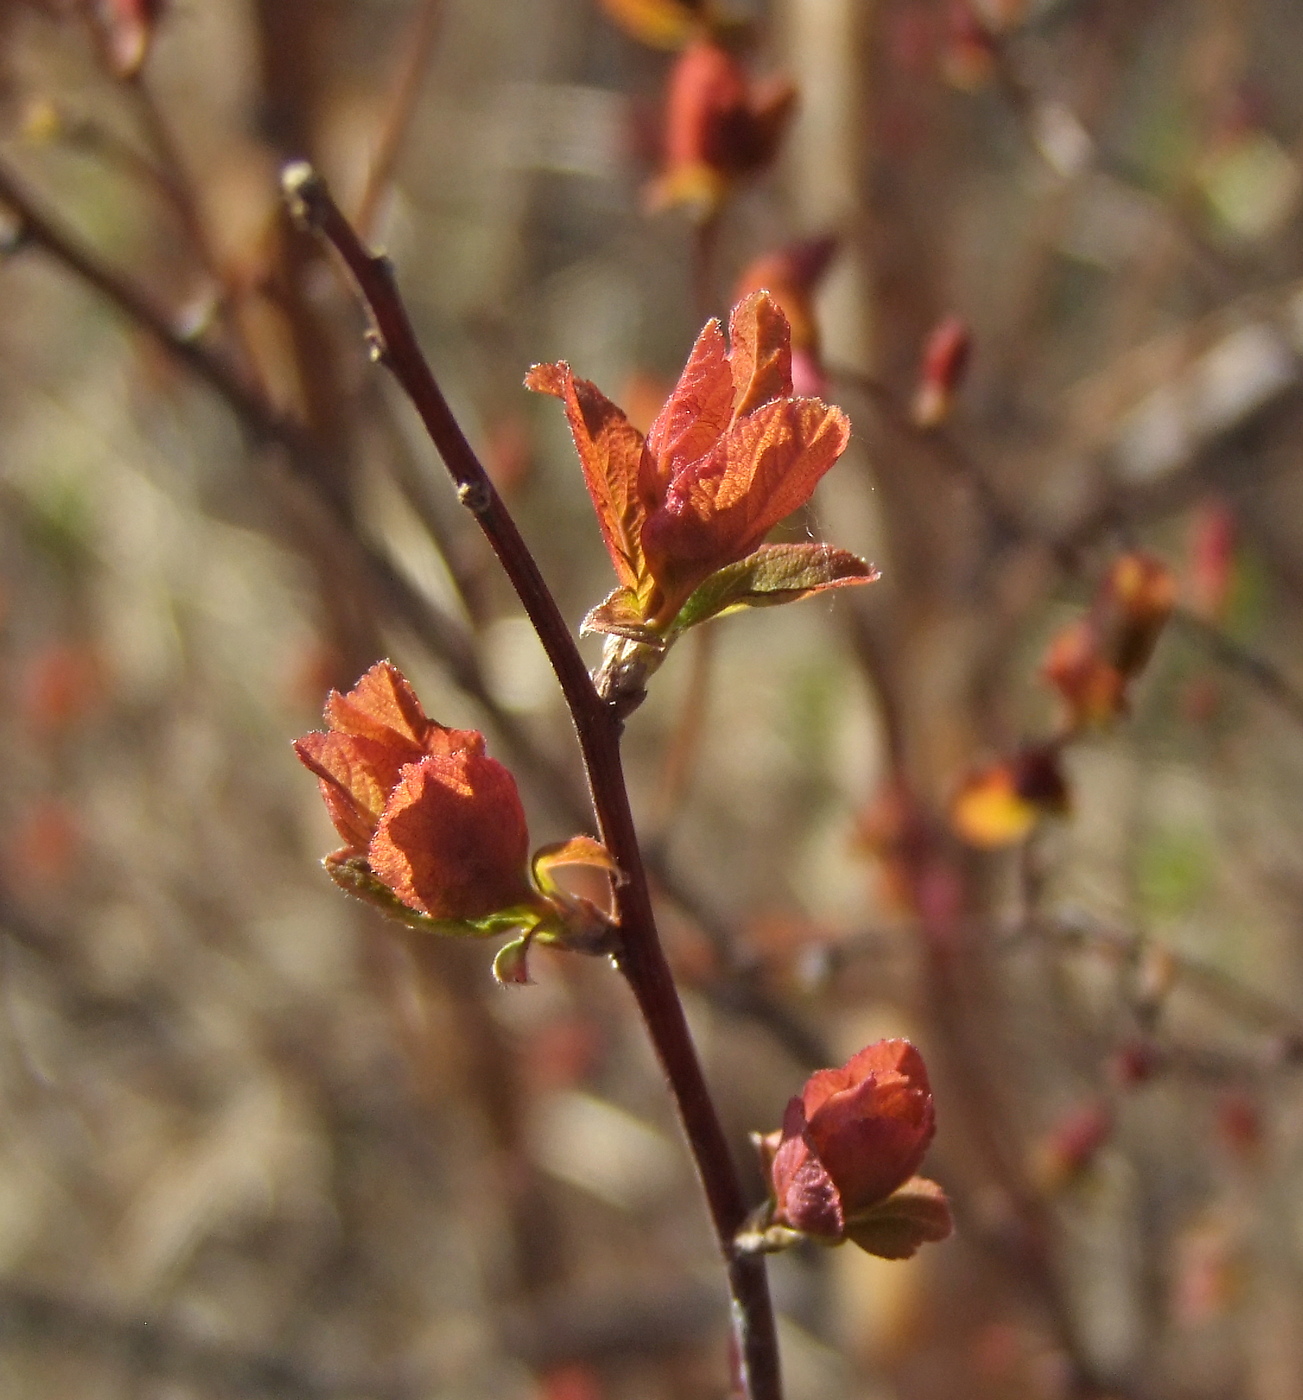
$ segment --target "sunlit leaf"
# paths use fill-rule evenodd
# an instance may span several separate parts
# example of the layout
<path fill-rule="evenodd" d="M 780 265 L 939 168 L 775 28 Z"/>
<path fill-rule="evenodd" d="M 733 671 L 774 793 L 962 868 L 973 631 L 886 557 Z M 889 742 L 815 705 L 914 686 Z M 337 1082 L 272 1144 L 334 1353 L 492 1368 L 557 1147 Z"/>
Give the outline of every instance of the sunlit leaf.
<path fill-rule="evenodd" d="M 962 839 L 972 845 L 984 848 L 996 848 L 1021 842 L 1031 833 L 1041 815 L 1037 806 L 1019 793 L 1010 765 L 1001 763 L 973 774 L 964 783 L 952 802 L 950 810 L 951 823 Z"/>
<path fill-rule="evenodd" d="M 643 469 L 653 474 L 641 484 L 645 501 L 655 504 L 661 498 L 674 465 L 698 460 L 711 450 L 728 427 L 733 414 L 734 389 L 727 348 L 720 322 L 712 317 L 700 333 L 674 389 L 652 425 L 647 438 L 648 455 Z"/>
<path fill-rule="evenodd" d="M 735 610 L 789 603 L 828 589 L 874 582 L 880 575 L 877 569 L 856 556 L 827 544 L 777 544 L 764 546 L 747 557 L 714 573 L 694 591 L 673 622 L 669 635 L 676 635 L 699 623 Z"/>
<path fill-rule="evenodd" d="M 602 534 L 619 579 L 629 588 L 636 588 L 645 573 L 640 536 L 645 512 L 639 496 L 639 484 L 645 452 L 643 439 L 624 414 L 589 381 L 574 376 L 566 362 L 535 365 L 526 376 L 525 385 L 533 391 L 552 394 L 563 401 L 588 490 L 596 510 Z"/>
<path fill-rule="evenodd" d="M 787 319 L 775 301 L 763 290 L 746 297 L 733 308 L 729 328 L 729 362 L 735 396 L 733 415 L 735 421 L 765 404 L 791 394 L 791 335 Z"/>
<path fill-rule="evenodd" d="M 762 406 L 738 422 L 703 461 L 683 465 L 670 484 L 661 507 L 649 513 L 642 537 L 648 567 L 666 595 L 666 608 L 676 612 L 694 589 L 718 568 L 753 553 L 773 526 L 808 500 L 817 483 L 845 449 L 850 429 L 844 413 L 817 400 L 782 399 Z"/>

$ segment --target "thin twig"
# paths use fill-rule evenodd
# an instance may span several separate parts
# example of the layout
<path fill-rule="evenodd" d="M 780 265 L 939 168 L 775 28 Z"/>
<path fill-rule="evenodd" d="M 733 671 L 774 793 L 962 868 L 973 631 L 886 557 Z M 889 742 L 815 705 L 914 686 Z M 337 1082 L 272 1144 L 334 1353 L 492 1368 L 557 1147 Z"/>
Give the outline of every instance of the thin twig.
<path fill-rule="evenodd" d="M 745 1196 L 693 1044 L 680 999 L 657 935 L 646 877 L 623 774 L 619 716 L 597 693 L 563 617 L 519 531 L 448 406 L 418 345 L 387 260 L 369 253 L 339 209 L 322 180 L 305 164 L 295 163 L 283 175 L 287 196 L 300 217 L 334 246 L 352 274 L 373 319 L 376 353 L 412 400 L 450 474 L 460 500 L 472 512 L 514 588 L 552 664 L 574 722 L 588 778 L 600 835 L 625 877 L 617 895 L 621 940 L 614 960 L 630 985 L 670 1086 L 700 1176 L 729 1277 L 741 1392 L 752 1400 L 778 1400 L 781 1390 L 775 1325 L 763 1261 L 737 1253 L 732 1242 L 749 1214 Z"/>
<path fill-rule="evenodd" d="M 274 411 L 228 360 L 187 332 L 181 323 L 128 279 L 91 256 L 78 241 L 42 210 L 21 179 L 6 165 L 0 162 L 0 201 L 12 210 L 19 222 L 19 240 L 37 244 L 126 314 L 129 320 L 148 332 L 229 403 L 244 425 L 263 439 L 281 442 L 306 454 L 310 447 L 301 428 Z"/>
<path fill-rule="evenodd" d="M 1226 669 L 1249 680 L 1266 696 L 1294 720 L 1303 723 L 1303 693 L 1270 661 L 1247 648 L 1224 631 L 1188 608 L 1176 607 L 1171 616 L 1171 622 L 1207 652 L 1215 661 Z"/>
<path fill-rule="evenodd" d="M 408 133 L 434 51 L 442 0 L 421 0 L 414 19 L 403 37 L 403 59 L 393 86 L 393 94 L 380 129 L 380 135 L 354 219 L 360 238 L 368 241 L 374 237 L 382 202 L 391 185 L 404 140 Z"/>

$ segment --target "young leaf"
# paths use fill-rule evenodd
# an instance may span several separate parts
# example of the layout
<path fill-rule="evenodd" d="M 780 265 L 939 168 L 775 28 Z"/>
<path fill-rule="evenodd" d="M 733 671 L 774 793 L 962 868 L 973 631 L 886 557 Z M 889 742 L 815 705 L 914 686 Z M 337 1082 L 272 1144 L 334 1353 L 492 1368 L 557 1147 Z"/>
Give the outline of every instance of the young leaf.
<path fill-rule="evenodd" d="M 617 884 L 622 883 L 624 878 L 615 861 L 606 847 L 592 837 L 578 835 L 566 841 L 538 848 L 533 857 L 532 867 L 535 883 L 541 892 L 550 897 L 560 890 L 551 872 L 559 868 L 585 866 L 601 870 L 612 876 Z"/>
<path fill-rule="evenodd" d="M 669 636 L 675 637 L 690 627 L 728 612 L 751 607 L 769 606 L 795 601 L 827 589 L 873 582 L 880 576 L 877 569 L 856 556 L 827 544 L 777 544 L 764 546 L 747 557 L 712 574 L 695 590 L 672 623 Z"/>
<path fill-rule="evenodd" d="M 953 1223 L 947 1198 L 938 1183 L 916 1175 L 880 1204 L 847 1222 L 846 1237 L 870 1254 L 889 1259 L 904 1259 L 912 1257 L 923 1243 L 944 1240 L 953 1231 Z"/>
<path fill-rule="evenodd" d="M 664 637 L 647 625 L 636 593 L 626 587 L 613 591 L 605 600 L 586 615 L 581 625 L 581 634 L 602 633 L 616 636 L 658 647 L 664 645 Z"/>
<path fill-rule="evenodd" d="M 808 500 L 816 484 L 844 451 L 850 432 L 845 414 L 816 400 L 781 399 L 763 406 L 737 423 L 704 460 L 684 465 L 671 481 L 662 506 L 650 514 L 641 536 L 649 567 L 674 611 L 716 567 L 750 555 L 773 526 Z"/>
<path fill-rule="evenodd" d="M 528 933 L 505 944 L 498 951 L 493 960 L 492 969 L 494 978 L 500 986 L 529 985 L 533 982 L 529 974 L 527 957 L 532 936 Z"/>
<path fill-rule="evenodd" d="M 588 490 L 595 506 L 603 538 L 621 583 L 635 589 L 645 573 L 640 537 L 644 518 L 644 507 L 638 493 L 645 452 L 643 439 L 621 410 L 589 381 L 575 377 L 565 362 L 534 365 L 526 377 L 526 386 L 536 392 L 549 393 L 563 400 Z"/>
<path fill-rule="evenodd" d="M 776 399 L 790 395 L 792 391 L 791 372 L 790 329 L 784 313 L 766 291 L 758 291 L 744 298 L 732 311 L 729 329 L 730 350 L 729 362 L 735 394 L 733 421 Z"/>
<path fill-rule="evenodd" d="M 672 393 L 649 430 L 647 438 L 648 457 L 644 463 L 645 478 L 642 484 L 644 500 L 651 506 L 661 501 L 674 464 L 691 463 L 705 456 L 714 447 L 729 425 L 734 413 L 734 387 L 724 337 L 718 319 L 711 319 L 701 331 Z"/>

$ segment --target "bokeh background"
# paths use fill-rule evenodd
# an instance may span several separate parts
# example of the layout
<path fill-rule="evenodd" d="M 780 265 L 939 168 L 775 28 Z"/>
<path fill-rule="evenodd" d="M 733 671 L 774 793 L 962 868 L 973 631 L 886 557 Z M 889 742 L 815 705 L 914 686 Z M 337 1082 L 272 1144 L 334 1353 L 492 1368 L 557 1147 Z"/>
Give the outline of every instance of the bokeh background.
<path fill-rule="evenodd" d="M 1288 0 L 786 0 L 742 10 L 739 63 L 793 80 L 800 102 L 773 161 L 734 186 L 706 226 L 679 208 L 649 213 L 673 54 L 647 45 L 634 0 L 4 0 L 0 28 L 0 1385 L 6 1397 L 647 1400 L 725 1394 L 726 1301 L 707 1223 L 664 1089 L 622 982 L 601 962 L 539 955 L 532 989 L 496 988 L 487 947 L 412 942 L 333 889 L 316 862 L 336 841 L 289 740 L 317 724 L 326 690 L 391 655 L 441 722 L 480 729 L 519 777 L 536 843 L 591 829 L 572 733 L 539 647 L 408 407 L 366 355 L 364 319 L 336 265 L 280 212 L 277 171 L 288 156 L 314 159 L 369 235 L 386 246 L 435 371 L 575 624 L 612 584 L 559 407 L 521 388 L 529 364 L 562 356 L 645 421 L 751 261 L 807 239 L 837 239 L 812 296 L 827 396 L 850 412 L 854 443 L 790 533 L 828 538 L 879 563 L 880 584 L 717 623 L 677 647 L 627 731 L 628 763 L 668 945 L 720 1106 L 759 1202 L 746 1132 L 771 1129 L 806 1074 L 887 1033 L 916 1038 L 932 1066 L 941 1128 L 927 1167 L 953 1195 L 958 1233 L 906 1265 L 813 1248 L 772 1264 L 791 1400 L 1117 1396 L 1282 1399 L 1303 1395 L 1303 847 L 1303 459 L 1303 8 Z M 1168 566 L 1179 602 L 1124 716 L 1065 747 L 1066 816 L 1011 798 L 977 846 L 954 829 L 954 795 L 1058 724 L 1039 661 L 1121 552 L 1143 548 Z M 915 422 L 922 347 L 945 316 L 967 324 L 973 355 L 938 428 Z"/>

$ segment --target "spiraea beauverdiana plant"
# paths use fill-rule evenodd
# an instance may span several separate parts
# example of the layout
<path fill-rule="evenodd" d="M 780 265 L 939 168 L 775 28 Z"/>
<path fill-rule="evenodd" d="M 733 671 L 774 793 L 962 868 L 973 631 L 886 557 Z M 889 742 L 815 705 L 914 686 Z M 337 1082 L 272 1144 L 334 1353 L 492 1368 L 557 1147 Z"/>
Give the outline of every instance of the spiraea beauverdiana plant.
<path fill-rule="evenodd" d="M 842 454 L 849 439 L 849 422 L 839 408 L 792 394 L 790 326 L 775 300 L 763 289 L 746 297 L 732 310 L 728 342 L 717 319 L 709 322 L 698 338 L 677 384 L 645 438 L 594 384 L 575 375 L 565 362 L 536 365 L 525 380 L 529 388 L 561 398 L 619 587 L 585 618 L 584 629 L 612 636 L 597 682 L 608 698 L 641 697 L 642 686 L 671 643 L 691 626 L 736 609 L 790 602 L 830 588 L 873 581 L 878 572 L 858 557 L 823 543 L 764 544 L 765 537 L 778 522 L 807 502 L 818 482 Z"/>
<path fill-rule="evenodd" d="M 283 177 L 293 209 L 338 248 L 370 306 L 382 355 L 418 407 L 459 491 L 492 545 L 551 661 L 574 722 L 605 847 L 584 836 L 526 858 L 528 839 L 514 784 L 473 731 L 451 731 L 428 720 L 403 678 L 385 662 L 371 670 L 351 693 L 327 701 L 327 731 L 300 740 L 299 755 L 316 776 L 345 847 L 325 862 L 339 884 L 419 929 L 472 936 L 514 927 L 518 934 L 494 966 L 501 981 L 526 981 L 525 956 L 531 939 L 610 956 L 631 990 L 671 1089 L 701 1180 L 730 1289 L 735 1393 L 751 1400 L 779 1400 L 778 1337 L 761 1253 L 809 1235 L 833 1244 L 847 1238 L 896 1258 L 949 1228 L 940 1189 L 911 1175 L 931 1134 L 931 1099 L 917 1054 L 870 1048 L 841 1071 L 821 1071 L 789 1107 L 783 1130 L 764 1142 L 772 1167 L 773 1199 L 753 1220 L 659 938 L 621 762 L 620 721 L 668 645 L 688 627 L 735 608 L 783 602 L 877 576 L 865 562 L 825 544 L 766 545 L 768 529 L 803 504 L 846 446 L 850 427 L 839 409 L 792 394 L 790 330 L 772 296 L 756 291 L 733 309 L 728 343 L 716 321 L 702 332 L 676 388 L 645 439 L 617 407 L 563 363 L 535 367 L 527 383 L 563 400 L 619 586 L 585 621 L 612 639 L 601 671 L 592 679 L 527 545 L 454 419 L 419 349 L 386 262 L 367 252 L 314 171 L 298 164 Z M 595 866 L 617 883 L 610 915 L 559 887 L 551 872 L 563 863 Z M 812 1213 L 803 1206 L 811 1180 L 823 1207 Z"/>

